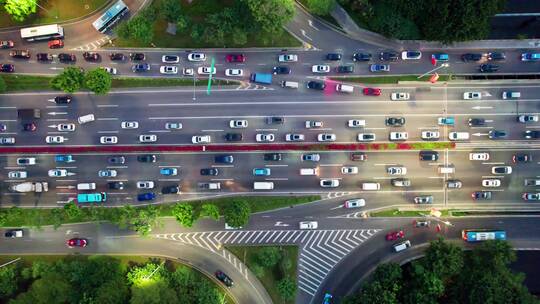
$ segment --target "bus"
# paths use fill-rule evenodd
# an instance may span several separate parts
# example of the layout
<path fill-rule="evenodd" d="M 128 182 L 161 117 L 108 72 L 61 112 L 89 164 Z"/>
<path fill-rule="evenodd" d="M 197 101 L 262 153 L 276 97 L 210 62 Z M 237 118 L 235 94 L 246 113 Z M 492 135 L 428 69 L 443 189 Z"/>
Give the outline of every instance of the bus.
<path fill-rule="evenodd" d="M 462 230 L 462 237 L 464 241 L 471 242 L 477 242 L 489 240 L 506 240 L 506 232 L 502 230 L 477 229 L 471 229 L 469 230 Z"/>
<path fill-rule="evenodd" d="M 57 24 L 50 24 L 52 25 L 36 26 L 37 27 L 24 28 L 20 30 L 21 38 L 29 42 L 41 40 L 60 39 L 64 39 L 64 31 L 63 27 Z"/>
<path fill-rule="evenodd" d="M 98 193 L 78 194 L 77 197 L 77 202 L 80 203 L 96 203 L 105 202 L 107 197 L 105 192 L 98 192 Z"/>
<path fill-rule="evenodd" d="M 123 16 L 130 10 L 122 0 L 118 0 L 114 5 L 109 8 L 106 12 L 95 21 L 92 24 L 95 29 L 103 34 L 105 32 L 118 22 L 122 16 Z"/>

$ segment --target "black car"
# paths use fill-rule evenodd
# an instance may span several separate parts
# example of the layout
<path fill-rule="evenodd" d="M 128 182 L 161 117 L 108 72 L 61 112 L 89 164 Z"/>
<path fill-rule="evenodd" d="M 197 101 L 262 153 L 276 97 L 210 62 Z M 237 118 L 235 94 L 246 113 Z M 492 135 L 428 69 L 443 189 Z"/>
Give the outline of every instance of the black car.
<path fill-rule="evenodd" d="M 72 62 L 76 62 L 76 56 L 74 54 L 60 53 L 58 56 L 59 61 L 61 62 L 65 62 L 67 63 Z"/>
<path fill-rule="evenodd" d="M 320 90 L 324 90 L 326 86 L 326 84 L 324 82 L 320 81 L 308 81 L 306 87 L 310 89 Z"/>
<path fill-rule="evenodd" d="M 373 56 L 369 53 L 355 53 L 353 56 L 352 60 L 355 61 L 370 61 L 372 57 Z"/>
<path fill-rule="evenodd" d="M 3 72 L 9 73 L 10 72 L 14 72 L 15 70 L 14 65 L 12 64 L 1 64 L 0 67 L 0 71 Z"/>
<path fill-rule="evenodd" d="M 488 53 L 488 60 L 493 61 L 504 61 L 506 58 L 505 53 L 501 52 L 490 52 L 492 53 Z"/>
<path fill-rule="evenodd" d="M 479 61 L 481 60 L 483 55 L 479 53 L 466 53 L 461 56 L 462 61 L 466 62 L 473 61 Z"/>
<path fill-rule="evenodd" d="M 14 50 L 9 52 L 10 57 L 20 59 L 30 59 L 31 56 L 29 50 Z"/>
<path fill-rule="evenodd" d="M 86 61 L 93 62 L 97 62 L 101 60 L 101 55 L 99 53 L 91 52 L 85 52 L 83 53 L 83 57 Z"/>
<path fill-rule="evenodd" d="M 137 160 L 140 162 L 149 163 L 153 163 L 157 161 L 157 159 L 156 155 L 148 154 L 144 155 L 141 155 L 137 156 Z"/>
<path fill-rule="evenodd" d="M 390 117 L 386 119 L 385 123 L 387 126 L 391 126 L 398 127 L 403 126 L 405 123 L 406 122 L 404 117 Z"/>
<path fill-rule="evenodd" d="M 225 136 L 226 141 L 233 142 L 235 142 L 242 141 L 243 137 L 242 133 L 227 133 Z"/>
<path fill-rule="evenodd" d="M 56 96 L 54 99 L 54 102 L 57 104 L 67 104 L 71 103 L 72 99 L 72 96 L 68 95 L 64 95 L 60 96 Z"/>
<path fill-rule="evenodd" d="M 215 273 L 216 278 L 219 280 L 228 287 L 232 287 L 234 284 L 233 280 L 231 278 L 221 271 L 217 270 Z"/>
<path fill-rule="evenodd" d="M 479 70 L 480 72 L 485 73 L 497 72 L 499 68 L 499 66 L 490 64 L 482 64 L 481 66 L 480 64 Z"/>
<path fill-rule="evenodd" d="M 381 61 L 397 61 L 398 57 L 398 54 L 399 53 L 391 51 L 393 52 L 381 52 L 379 57 Z"/>
<path fill-rule="evenodd" d="M 129 56 L 132 61 L 138 61 L 145 60 L 146 58 L 144 53 L 130 53 Z"/>
<path fill-rule="evenodd" d="M 37 62 L 38 61 L 48 62 L 53 61 L 53 56 L 46 53 L 38 53 L 36 54 L 37 58 Z"/>
<path fill-rule="evenodd" d="M 266 123 L 269 124 L 283 124 L 285 119 L 283 118 L 285 117 L 273 116 L 271 117 L 267 117 L 266 119 Z"/>
<path fill-rule="evenodd" d="M 234 157 L 231 155 L 217 155 L 216 157 L 215 155 L 214 162 L 217 163 L 225 163 L 229 164 L 234 162 Z"/>
<path fill-rule="evenodd" d="M 32 132 L 36 131 L 37 129 L 37 127 L 35 123 L 33 122 L 29 123 L 24 123 L 23 126 L 23 131 Z"/>
<path fill-rule="evenodd" d="M 123 190 L 124 188 L 124 183 L 120 181 L 117 181 L 113 182 L 108 182 L 108 188 L 111 190 Z"/>
<path fill-rule="evenodd" d="M 540 138 L 540 131 L 534 130 L 528 130 L 523 133 L 525 138 L 528 139 L 536 139 Z"/>
<path fill-rule="evenodd" d="M 513 155 L 512 160 L 515 163 L 524 163 L 531 162 L 532 160 L 532 155 L 530 154 L 523 153 L 520 153 Z"/>
<path fill-rule="evenodd" d="M 326 60 L 335 61 L 341 60 L 342 56 L 341 54 L 337 53 L 330 53 L 326 55 Z"/>
<path fill-rule="evenodd" d="M 477 192 L 473 192 L 472 195 L 471 195 L 474 200 L 491 200 L 492 196 L 492 192 L 490 191 L 475 191 Z"/>
<path fill-rule="evenodd" d="M 108 157 L 107 162 L 110 164 L 123 164 L 127 161 L 126 160 L 124 156 L 110 156 L 112 157 Z"/>
<path fill-rule="evenodd" d="M 264 159 L 264 161 L 281 161 L 282 159 L 282 155 L 279 153 L 265 153 L 263 157 Z"/>
<path fill-rule="evenodd" d="M 492 139 L 503 139 L 507 137 L 507 132 L 504 130 L 490 130 L 488 134 L 489 138 Z"/>
<path fill-rule="evenodd" d="M 126 58 L 124 54 L 120 53 L 112 53 L 109 55 L 110 59 L 110 60 L 115 61 L 122 61 L 126 59 L 124 58 Z"/>
<path fill-rule="evenodd" d="M 337 72 L 340 73 L 353 73 L 354 71 L 354 66 L 352 65 L 345 65 L 343 66 L 338 66 L 336 69 Z"/>
<path fill-rule="evenodd" d="M 178 185 L 174 185 L 170 186 L 166 186 L 162 187 L 162 191 L 161 189 L 162 194 L 178 194 L 180 191 L 180 189 Z"/>
<path fill-rule="evenodd" d="M 219 174 L 219 170 L 216 168 L 204 168 L 200 170 L 200 175 L 205 176 L 217 176 Z"/>
<path fill-rule="evenodd" d="M 469 126 L 483 126 L 487 123 L 486 122 L 484 118 L 470 118 L 468 122 L 469 124 Z"/>
<path fill-rule="evenodd" d="M 434 151 L 420 151 L 419 153 L 419 157 L 421 161 L 436 161 L 439 159 L 439 155 L 438 152 Z"/>
<path fill-rule="evenodd" d="M 289 67 L 285 66 L 275 66 L 277 67 L 273 67 L 273 74 L 289 74 L 291 73 L 291 69 Z"/>

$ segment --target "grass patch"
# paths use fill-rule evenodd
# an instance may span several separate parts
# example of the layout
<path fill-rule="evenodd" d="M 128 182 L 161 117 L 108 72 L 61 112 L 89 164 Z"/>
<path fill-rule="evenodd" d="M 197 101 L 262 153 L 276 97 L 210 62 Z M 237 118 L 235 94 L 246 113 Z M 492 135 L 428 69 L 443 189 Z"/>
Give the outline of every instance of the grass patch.
<path fill-rule="evenodd" d="M 281 251 L 283 256 L 287 257 L 291 262 L 291 266 L 286 270 L 279 266 L 279 263 L 275 266 L 271 268 L 263 268 L 263 275 L 258 278 L 269 294 L 272 299 L 273 303 L 293 304 L 295 300 L 284 301 L 280 296 L 277 290 L 277 284 L 280 279 L 284 277 L 289 277 L 296 281 L 297 275 L 298 246 L 277 246 Z M 249 269 L 253 271 L 254 267 L 259 267 L 260 263 L 258 260 L 258 254 L 268 246 L 226 246 L 226 248 L 245 264 L 246 264 Z"/>
<path fill-rule="evenodd" d="M 413 217 L 429 215 L 430 214 L 430 210 L 405 210 L 401 211 L 397 209 L 388 209 L 390 210 L 386 210 L 374 212 L 370 213 L 370 217 Z M 454 211 L 453 213 L 452 210 L 438 210 L 441 211 L 441 216 L 448 217 L 446 216 L 454 215 Z"/>
<path fill-rule="evenodd" d="M 427 75 L 418 79 L 418 75 L 397 75 L 395 76 L 384 76 L 362 77 L 336 77 L 330 79 L 341 82 L 366 83 L 364 84 L 396 84 L 400 81 L 413 81 L 428 82 L 431 76 Z M 440 76 L 438 81 L 447 81 L 455 79 L 452 75 L 438 75 Z"/>
<path fill-rule="evenodd" d="M 1 75 L 5 82 L 7 88 L 7 92 L 23 91 L 28 90 L 50 90 L 51 88 L 49 83 L 52 77 L 46 76 L 40 76 L 22 75 L 11 74 L 7 75 Z"/>

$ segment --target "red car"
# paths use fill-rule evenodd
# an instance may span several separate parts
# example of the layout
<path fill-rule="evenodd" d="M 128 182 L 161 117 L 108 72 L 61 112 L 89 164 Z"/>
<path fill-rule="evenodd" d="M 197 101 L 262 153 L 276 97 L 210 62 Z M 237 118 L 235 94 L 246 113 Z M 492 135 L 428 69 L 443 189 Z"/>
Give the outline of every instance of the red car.
<path fill-rule="evenodd" d="M 88 242 L 86 239 L 82 238 L 73 238 L 71 239 L 70 239 L 66 242 L 67 246 L 71 248 L 76 247 L 86 247 L 88 243 Z"/>
<path fill-rule="evenodd" d="M 381 89 L 377 88 L 364 88 L 363 90 L 363 94 L 367 96 L 377 96 L 381 95 Z"/>
<path fill-rule="evenodd" d="M 404 237 L 404 233 L 401 229 L 400 231 L 396 231 L 388 233 L 386 236 L 386 240 L 389 241 L 394 241 L 400 238 L 402 238 Z"/>
<path fill-rule="evenodd" d="M 62 40 L 58 39 L 47 42 L 49 43 L 48 44 L 48 47 L 51 49 L 63 48 L 64 46 L 64 42 Z"/>
<path fill-rule="evenodd" d="M 238 62 L 240 63 L 245 62 L 246 58 L 245 55 L 241 54 L 228 54 L 226 57 L 226 61 L 230 63 Z"/>

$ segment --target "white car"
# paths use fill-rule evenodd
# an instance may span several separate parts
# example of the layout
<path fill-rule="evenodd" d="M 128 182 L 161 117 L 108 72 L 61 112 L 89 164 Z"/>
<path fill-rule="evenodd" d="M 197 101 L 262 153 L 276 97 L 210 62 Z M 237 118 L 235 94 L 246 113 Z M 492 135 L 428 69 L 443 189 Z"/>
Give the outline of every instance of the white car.
<path fill-rule="evenodd" d="M 402 60 L 417 60 L 421 59 L 422 53 L 419 51 L 403 51 L 401 54 Z"/>
<path fill-rule="evenodd" d="M 298 56 L 295 54 L 283 54 L 278 56 L 278 61 L 281 62 L 297 62 L 298 60 Z"/>
<path fill-rule="evenodd" d="M 101 136 L 100 139 L 100 143 L 103 144 L 114 144 L 118 143 L 118 137 L 116 136 Z"/>
<path fill-rule="evenodd" d="M 48 170 L 48 176 L 51 177 L 65 177 L 69 174 L 68 173 L 66 169 L 50 169 L 52 170 Z"/>
<path fill-rule="evenodd" d="M 355 128 L 364 127 L 365 125 L 365 121 L 363 120 L 348 120 L 348 127 Z"/>
<path fill-rule="evenodd" d="M 392 166 L 387 168 L 387 173 L 391 175 L 405 175 L 407 172 L 407 168 L 402 166 Z"/>
<path fill-rule="evenodd" d="M 401 100 L 409 100 L 410 98 L 410 94 L 406 92 L 395 92 L 391 94 L 391 100 L 396 100 L 394 101 Z"/>
<path fill-rule="evenodd" d="M 183 126 L 182 123 L 178 122 L 167 122 L 165 125 L 165 129 L 170 130 L 178 130 L 182 129 Z"/>
<path fill-rule="evenodd" d="M 235 77 L 239 77 L 243 76 L 243 70 L 241 69 L 227 69 L 225 70 L 225 74 L 226 76 Z"/>
<path fill-rule="evenodd" d="M 71 123 L 67 124 L 58 124 L 57 129 L 59 131 L 64 131 L 71 132 L 75 131 L 75 124 Z"/>
<path fill-rule="evenodd" d="M 178 63 L 180 61 L 180 57 L 176 55 L 163 55 L 162 58 L 162 62 L 165 63 Z"/>
<path fill-rule="evenodd" d="M 125 122 L 121 122 L 121 128 L 124 129 L 136 129 L 140 126 L 139 125 L 137 121 L 123 121 Z"/>
<path fill-rule="evenodd" d="M 47 136 L 45 140 L 47 144 L 53 144 L 62 143 L 67 140 L 67 139 L 62 136 Z"/>
<path fill-rule="evenodd" d="M 390 132 L 389 140 L 394 141 L 404 141 L 408 139 L 408 133 L 406 132 Z"/>
<path fill-rule="evenodd" d="M 330 66 L 328 65 L 313 65 L 312 68 L 312 72 L 315 73 L 329 73 L 330 71 Z"/>
<path fill-rule="evenodd" d="M 182 73 L 185 76 L 193 76 L 194 74 L 194 69 L 192 68 L 183 68 Z"/>
<path fill-rule="evenodd" d="M 323 122 L 321 121 L 305 121 L 305 128 L 309 128 L 307 129 L 314 128 L 322 128 L 323 126 Z"/>
<path fill-rule="evenodd" d="M 248 126 L 248 121 L 246 120 L 230 120 L 229 125 L 230 128 L 247 128 Z"/>
<path fill-rule="evenodd" d="M 424 140 L 438 140 L 440 137 L 440 132 L 438 131 L 422 131 L 421 134 L 421 138 Z"/>
<path fill-rule="evenodd" d="M 36 158 L 32 157 L 20 157 L 22 158 L 17 158 L 16 161 L 17 165 L 21 166 L 30 165 L 36 165 Z"/>
<path fill-rule="evenodd" d="M 256 141 L 259 142 L 272 142 L 276 139 L 275 138 L 274 134 L 256 134 Z"/>
<path fill-rule="evenodd" d="M 144 134 L 139 136 L 139 142 L 144 143 L 149 143 L 156 142 L 158 138 L 157 139 L 157 135 L 153 134 Z"/>
<path fill-rule="evenodd" d="M 480 100 L 482 97 L 481 92 L 464 92 L 463 95 L 463 99 L 466 100 Z"/>
<path fill-rule="evenodd" d="M 153 181 L 138 181 L 136 185 L 138 189 L 153 189 L 155 185 Z"/>
<path fill-rule="evenodd" d="M 116 68 L 108 67 L 102 67 L 102 69 L 106 71 L 108 73 L 112 75 L 116 75 L 117 74 L 117 70 Z"/>
<path fill-rule="evenodd" d="M 358 141 L 362 142 L 375 141 L 376 137 L 375 133 L 358 133 L 357 138 Z"/>
<path fill-rule="evenodd" d="M 188 59 L 189 61 L 198 62 L 205 61 L 206 59 L 206 55 L 203 53 L 191 53 L 188 55 Z"/>
<path fill-rule="evenodd" d="M 486 179 L 482 180 L 482 186 L 485 187 L 499 187 L 501 184 L 501 180 L 497 179 Z"/>
<path fill-rule="evenodd" d="M 305 136 L 302 134 L 288 133 L 290 134 L 286 134 L 285 139 L 287 141 L 303 141 L 305 140 Z"/>
<path fill-rule="evenodd" d="M 192 136 L 192 143 L 196 144 L 199 143 L 209 143 L 211 142 L 211 138 L 210 135 L 200 135 L 198 136 Z"/>
<path fill-rule="evenodd" d="M 117 170 L 112 169 L 108 169 L 106 170 L 99 170 L 98 172 L 98 176 L 101 177 L 116 177 L 117 175 Z"/>
<path fill-rule="evenodd" d="M 304 230 L 310 230 L 317 229 L 318 227 L 318 222 L 314 221 L 302 221 L 304 222 L 299 222 L 299 229 Z"/>
<path fill-rule="evenodd" d="M 494 174 L 511 174 L 512 172 L 512 167 L 510 166 L 493 166 L 491 171 L 493 175 Z"/>
<path fill-rule="evenodd" d="M 365 205 L 365 200 L 363 199 L 349 199 L 351 200 L 346 200 L 344 203 L 344 208 L 355 208 L 364 207 Z"/>
<path fill-rule="evenodd" d="M 320 180 L 320 186 L 324 188 L 334 188 L 339 186 L 339 180 L 337 179 L 324 179 Z"/>
<path fill-rule="evenodd" d="M 26 176 L 28 176 L 26 171 L 11 171 L 9 172 L 8 173 L 8 178 L 17 179 L 23 179 L 28 177 Z"/>
<path fill-rule="evenodd" d="M 198 70 L 198 74 L 203 75 L 208 75 L 213 74 L 212 75 L 216 74 L 216 70 L 215 66 L 212 70 L 212 74 L 211 72 L 211 67 L 199 67 Z"/>
<path fill-rule="evenodd" d="M 178 67 L 174 66 L 161 66 L 160 69 L 160 73 L 163 74 L 169 75 L 173 75 L 178 73 Z"/>
<path fill-rule="evenodd" d="M 469 160 L 473 160 L 486 161 L 490 159 L 490 154 L 486 152 L 482 152 L 484 153 L 469 153 Z"/>
<path fill-rule="evenodd" d="M 334 142 L 336 139 L 336 135 L 334 134 L 326 133 L 325 133 L 318 134 L 318 138 L 317 136 L 318 141 L 323 142 Z"/>
<path fill-rule="evenodd" d="M 341 173 L 347 175 L 358 174 L 358 167 L 354 166 L 345 166 L 341 168 Z"/>

